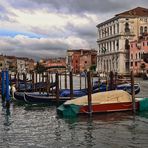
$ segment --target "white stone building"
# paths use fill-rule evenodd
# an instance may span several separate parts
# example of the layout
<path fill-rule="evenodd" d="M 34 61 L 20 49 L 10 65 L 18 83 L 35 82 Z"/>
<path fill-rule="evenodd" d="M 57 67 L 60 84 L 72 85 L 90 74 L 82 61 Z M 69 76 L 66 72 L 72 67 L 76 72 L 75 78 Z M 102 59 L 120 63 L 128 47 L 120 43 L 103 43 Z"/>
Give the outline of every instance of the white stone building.
<path fill-rule="evenodd" d="M 21 74 L 26 73 L 26 62 L 25 58 L 17 58 L 17 73 Z"/>
<path fill-rule="evenodd" d="M 133 40 L 137 40 L 138 36 L 144 32 L 147 32 L 148 28 L 148 9 L 139 7 L 136 8 L 116 15 L 114 17 L 104 22 L 97 25 L 98 33 L 97 41 L 98 47 L 97 66 L 97 70 L 100 72 L 108 72 L 112 70 L 112 71 L 120 73 L 128 73 L 129 71 L 129 53 L 130 47 L 129 42 Z"/>

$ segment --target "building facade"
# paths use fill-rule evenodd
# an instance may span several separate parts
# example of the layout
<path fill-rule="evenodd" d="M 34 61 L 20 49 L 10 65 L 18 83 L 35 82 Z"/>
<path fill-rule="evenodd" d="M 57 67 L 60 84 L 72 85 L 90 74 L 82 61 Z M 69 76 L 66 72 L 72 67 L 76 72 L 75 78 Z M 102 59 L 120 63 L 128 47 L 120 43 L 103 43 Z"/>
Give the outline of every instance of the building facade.
<path fill-rule="evenodd" d="M 67 66 L 69 71 L 71 71 L 72 69 L 73 73 L 79 73 L 85 71 L 87 71 L 94 67 L 95 70 L 97 58 L 97 51 L 92 49 L 93 50 L 80 49 L 76 49 L 78 50 L 67 50 Z"/>
<path fill-rule="evenodd" d="M 143 34 L 143 35 L 138 38 L 140 39 L 130 42 L 130 48 L 131 46 L 130 51 L 130 69 L 133 70 L 134 74 L 137 75 L 144 73 L 148 73 L 148 63 L 144 62 L 143 58 L 143 54 L 148 54 L 148 34 Z"/>
<path fill-rule="evenodd" d="M 45 59 L 41 60 L 40 63 L 41 64 L 49 71 L 52 72 L 58 72 L 56 71 L 61 72 L 65 72 L 66 66 L 66 58 L 58 57 L 60 58 L 55 58 Z"/>
<path fill-rule="evenodd" d="M 5 66 L 4 57 L 3 55 L 0 55 L 0 72 L 3 70 Z"/>
<path fill-rule="evenodd" d="M 130 70 L 129 52 L 130 50 L 130 41 L 137 40 L 139 36 L 143 33 L 148 31 L 148 9 L 139 7 L 136 8 L 119 14 L 118 14 L 114 17 L 104 22 L 97 25 L 98 33 L 97 42 L 98 46 L 97 67 L 98 72 L 107 72 L 112 71 L 120 73 L 128 73 Z"/>

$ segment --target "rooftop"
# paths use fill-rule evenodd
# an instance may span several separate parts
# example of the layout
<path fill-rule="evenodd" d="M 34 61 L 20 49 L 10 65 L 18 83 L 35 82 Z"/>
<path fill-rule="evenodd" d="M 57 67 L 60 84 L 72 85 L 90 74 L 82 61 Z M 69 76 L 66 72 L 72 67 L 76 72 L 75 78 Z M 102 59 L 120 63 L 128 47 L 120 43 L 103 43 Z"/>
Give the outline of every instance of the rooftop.
<path fill-rule="evenodd" d="M 103 22 L 97 25 L 96 27 L 99 27 L 107 23 L 112 21 L 113 20 L 124 17 L 148 17 L 148 9 L 146 8 L 140 7 L 136 7 L 136 8 L 126 11 L 123 12 L 115 15 L 114 17 Z"/>

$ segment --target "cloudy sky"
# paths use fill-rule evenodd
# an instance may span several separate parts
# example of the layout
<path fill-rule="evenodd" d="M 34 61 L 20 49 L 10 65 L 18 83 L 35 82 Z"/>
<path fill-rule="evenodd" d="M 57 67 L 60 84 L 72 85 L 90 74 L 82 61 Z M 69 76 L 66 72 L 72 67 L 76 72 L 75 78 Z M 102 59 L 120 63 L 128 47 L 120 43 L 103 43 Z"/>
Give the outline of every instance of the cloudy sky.
<path fill-rule="evenodd" d="M 36 59 L 52 57 L 65 57 L 67 49 L 78 49 L 83 48 L 88 49 L 93 48 L 97 48 L 96 40 L 97 38 L 97 30 L 96 25 L 108 19 L 118 13 L 134 8 L 138 6 L 144 7 L 148 6 L 148 0 L 0 0 L 0 54 L 7 55 L 23 56 Z"/>

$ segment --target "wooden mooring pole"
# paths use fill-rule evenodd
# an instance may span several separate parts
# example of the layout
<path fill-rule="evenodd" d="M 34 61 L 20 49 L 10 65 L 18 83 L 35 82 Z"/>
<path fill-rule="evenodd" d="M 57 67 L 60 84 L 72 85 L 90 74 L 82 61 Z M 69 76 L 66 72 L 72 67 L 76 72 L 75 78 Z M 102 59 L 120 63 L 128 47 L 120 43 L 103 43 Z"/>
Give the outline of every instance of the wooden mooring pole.
<path fill-rule="evenodd" d="M 67 74 L 65 69 L 65 89 L 67 89 Z"/>
<path fill-rule="evenodd" d="M 27 84 L 26 79 L 26 75 L 27 74 L 23 73 L 23 79 L 25 86 L 25 92 L 27 89 Z"/>
<path fill-rule="evenodd" d="M 35 87 L 34 78 L 34 72 L 32 72 L 32 91 L 35 91 Z"/>
<path fill-rule="evenodd" d="M 114 75 L 112 71 L 111 70 L 109 75 L 110 79 L 109 84 L 110 82 L 109 86 L 109 90 L 114 90 Z"/>
<path fill-rule="evenodd" d="M 90 70 L 88 73 L 87 71 L 87 79 L 88 93 L 88 110 L 90 117 L 92 114 L 92 95 L 91 97 L 92 89 L 91 76 Z"/>
<path fill-rule="evenodd" d="M 56 79 L 55 77 L 56 81 L 56 97 L 57 105 L 59 105 L 59 75 L 57 71 L 56 74 Z"/>
<path fill-rule="evenodd" d="M 79 75 L 80 85 L 80 91 L 81 89 L 81 84 L 82 86 L 81 82 L 82 84 L 81 77 L 81 72 Z"/>
<path fill-rule="evenodd" d="M 19 79 L 19 73 L 17 73 L 17 83 L 16 81 L 17 85 L 17 90 L 19 91 L 20 90 Z"/>
<path fill-rule="evenodd" d="M 131 87 L 132 101 L 133 109 L 133 113 L 136 113 L 136 107 L 135 100 L 135 96 L 134 83 L 134 74 L 132 70 L 131 72 Z"/>
<path fill-rule="evenodd" d="M 73 74 L 71 70 L 69 74 L 70 84 L 70 98 L 73 99 Z"/>
<path fill-rule="evenodd" d="M 47 87 L 47 95 L 49 95 L 50 89 L 50 81 L 49 72 L 46 73 L 47 77 L 46 81 Z"/>

